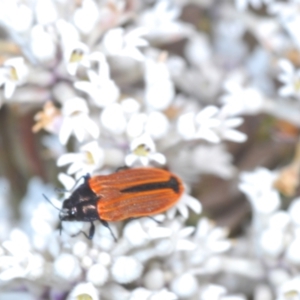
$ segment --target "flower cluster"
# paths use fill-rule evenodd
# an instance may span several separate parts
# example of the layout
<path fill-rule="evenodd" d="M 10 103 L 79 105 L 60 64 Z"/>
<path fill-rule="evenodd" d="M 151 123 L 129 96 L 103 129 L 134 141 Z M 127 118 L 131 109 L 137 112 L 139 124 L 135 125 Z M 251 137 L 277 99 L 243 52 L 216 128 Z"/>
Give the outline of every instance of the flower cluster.
<path fill-rule="evenodd" d="M 300 16 L 299 1 L 259 0 L 214 1 L 200 0 L 153 0 L 149 1 L 127 0 L 35 0 L 1 0 L 0 5 L 0 200 L 0 299 L 121 299 L 245 300 L 298 299 L 300 294 L 299 182 L 300 166 L 300 145 L 294 145 L 299 136 L 300 118 L 300 41 L 298 32 Z M 97 223 L 93 240 L 87 240 L 80 232 L 89 230 L 87 222 L 63 222 L 63 231 L 57 217 L 63 201 L 86 174 L 106 176 L 121 167 L 154 167 L 168 169 L 184 181 L 185 190 L 178 203 L 164 214 L 110 224 L 111 231 Z M 242 235 L 230 239 L 231 222 L 211 221 L 206 209 L 209 205 L 200 197 L 209 189 L 221 198 L 223 193 L 216 183 L 201 185 L 213 177 L 220 182 L 231 182 L 230 189 L 234 204 L 242 202 L 242 193 L 250 204 L 251 222 L 244 224 Z M 275 147 L 269 147 L 267 155 L 254 165 L 249 163 L 248 149 L 259 148 L 266 131 L 269 138 L 295 146 L 295 158 L 286 166 L 288 151 L 269 162 Z M 66 189 L 61 191 L 62 197 L 54 197 L 54 186 L 44 184 L 45 177 L 61 184 Z M 237 211 L 238 205 L 222 203 L 223 197 L 214 211 Z M 276 125 L 260 131 L 257 124 L 260 119 Z M 229 228 L 219 226 L 225 223 Z"/>

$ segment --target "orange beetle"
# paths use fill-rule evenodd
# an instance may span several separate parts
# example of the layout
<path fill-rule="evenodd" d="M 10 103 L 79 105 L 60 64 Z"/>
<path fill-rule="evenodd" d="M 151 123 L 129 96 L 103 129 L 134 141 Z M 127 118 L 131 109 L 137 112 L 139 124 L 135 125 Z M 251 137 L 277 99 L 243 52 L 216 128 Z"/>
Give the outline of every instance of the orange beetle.
<path fill-rule="evenodd" d="M 107 221 L 119 221 L 131 218 L 150 216 L 163 212 L 172 207 L 178 201 L 184 190 L 183 184 L 180 178 L 166 170 L 154 168 L 136 168 L 123 170 L 109 175 L 102 175 L 90 177 L 90 175 L 84 176 L 84 183 L 79 186 L 71 195 L 68 199 L 64 200 L 62 208 L 59 215 L 60 221 L 84 221 L 92 223 L 88 234 L 81 231 L 88 239 L 92 239 L 95 232 L 95 227 L 93 221 L 98 220 L 109 229 L 115 239 Z M 62 228 L 60 222 L 60 230 Z"/>

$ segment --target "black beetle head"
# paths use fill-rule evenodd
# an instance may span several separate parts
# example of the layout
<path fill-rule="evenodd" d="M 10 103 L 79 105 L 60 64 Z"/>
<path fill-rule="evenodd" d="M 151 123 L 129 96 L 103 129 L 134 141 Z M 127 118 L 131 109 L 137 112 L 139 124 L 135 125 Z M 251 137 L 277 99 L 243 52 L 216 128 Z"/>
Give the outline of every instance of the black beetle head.
<path fill-rule="evenodd" d="M 97 201 L 99 197 L 93 192 L 87 183 L 84 183 L 77 188 L 71 195 L 68 199 L 64 200 L 62 208 L 60 212 L 59 217 L 61 221 L 90 221 L 95 220 L 99 218 L 97 211 Z"/>
<path fill-rule="evenodd" d="M 78 203 L 77 205 L 73 203 L 71 198 L 64 200 L 62 209 L 61 210 L 59 215 L 59 219 L 62 221 L 73 221 L 77 220 L 78 208 L 77 209 Z"/>

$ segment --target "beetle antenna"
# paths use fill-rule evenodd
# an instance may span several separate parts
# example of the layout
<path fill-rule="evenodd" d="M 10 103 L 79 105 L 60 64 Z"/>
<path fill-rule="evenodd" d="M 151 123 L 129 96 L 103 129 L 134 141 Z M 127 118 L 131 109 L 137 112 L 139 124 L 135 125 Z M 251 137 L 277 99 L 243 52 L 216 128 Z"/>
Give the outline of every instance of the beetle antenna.
<path fill-rule="evenodd" d="M 65 189 L 56 187 L 55 190 L 56 191 L 59 193 L 60 193 L 71 192 Z"/>
<path fill-rule="evenodd" d="M 55 206 L 48 197 L 44 194 L 42 194 L 43 196 L 46 200 L 48 202 L 55 208 L 60 211 L 61 211 L 61 209 Z"/>
<path fill-rule="evenodd" d="M 86 173 L 88 174 L 82 176 L 76 180 L 72 188 L 69 190 L 62 188 L 57 188 L 56 186 L 55 190 L 59 193 L 67 193 L 65 192 L 69 193 L 73 191 L 81 180 L 84 179 L 84 182 L 87 182 L 90 177 L 91 177 L 89 173 Z"/>
<path fill-rule="evenodd" d="M 62 221 L 61 220 L 58 227 L 59 231 L 60 235 L 61 235 L 63 229 L 62 225 Z"/>

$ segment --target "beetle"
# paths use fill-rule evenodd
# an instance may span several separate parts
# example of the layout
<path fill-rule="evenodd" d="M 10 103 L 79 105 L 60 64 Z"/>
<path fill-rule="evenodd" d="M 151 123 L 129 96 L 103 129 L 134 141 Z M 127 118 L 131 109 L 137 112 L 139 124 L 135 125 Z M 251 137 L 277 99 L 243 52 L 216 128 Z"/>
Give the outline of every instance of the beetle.
<path fill-rule="evenodd" d="M 120 221 L 128 219 L 154 215 L 165 211 L 175 205 L 180 198 L 184 190 L 182 180 L 177 176 L 168 171 L 162 169 L 142 167 L 138 168 L 121 170 L 109 175 L 104 175 L 90 176 L 88 173 L 84 178 L 84 182 L 75 189 L 68 199 L 64 200 L 59 216 L 60 220 L 60 230 L 62 230 L 62 221 L 81 221 L 90 222 L 91 225 L 88 234 L 82 231 L 77 234 L 83 233 L 89 239 L 93 238 L 95 231 L 94 221 L 99 220 L 103 225 L 109 229 L 115 240 L 116 239 L 107 221 Z"/>

